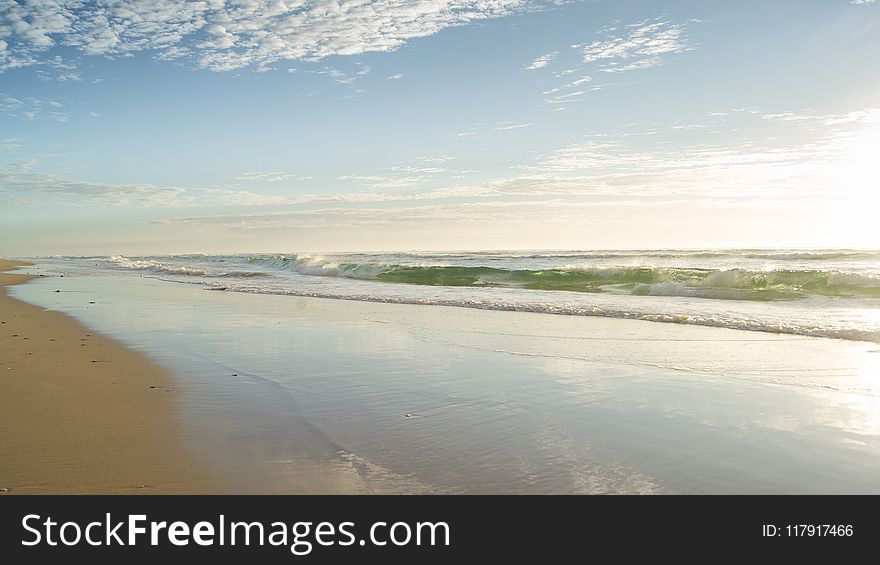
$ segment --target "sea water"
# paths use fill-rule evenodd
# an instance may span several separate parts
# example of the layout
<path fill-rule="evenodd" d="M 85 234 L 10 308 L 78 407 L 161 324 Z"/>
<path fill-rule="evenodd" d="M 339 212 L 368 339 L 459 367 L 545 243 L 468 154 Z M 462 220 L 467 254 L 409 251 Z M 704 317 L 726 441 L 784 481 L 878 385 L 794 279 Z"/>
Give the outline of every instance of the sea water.
<path fill-rule="evenodd" d="M 228 478 L 233 492 L 628 493 L 880 492 L 880 347 L 876 342 L 875 254 L 856 251 L 490 253 L 39 258 L 31 271 L 48 275 L 9 289 L 14 296 L 65 313 L 151 356 L 174 373 L 178 382 L 170 396 L 179 402 L 185 436 L 194 451 Z"/>
<path fill-rule="evenodd" d="M 51 258 L 57 271 L 107 275 L 130 273 L 222 291 L 306 296 L 380 302 L 445 305 L 487 309 L 598 316 L 880 342 L 880 251 L 848 250 L 705 250 L 562 251 L 332 254 L 301 253 L 273 254 L 74 257 Z"/>

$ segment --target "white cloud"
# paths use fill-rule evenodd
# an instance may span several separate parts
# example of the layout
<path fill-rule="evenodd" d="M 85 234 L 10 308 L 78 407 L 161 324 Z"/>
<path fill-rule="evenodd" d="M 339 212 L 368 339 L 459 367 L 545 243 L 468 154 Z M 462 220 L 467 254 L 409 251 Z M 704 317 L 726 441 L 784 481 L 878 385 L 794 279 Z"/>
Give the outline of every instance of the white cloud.
<path fill-rule="evenodd" d="M 564 83 L 551 86 L 542 91 L 546 103 L 554 107 L 551 111 L 561 111 L 565 109 L 565 104 L 583 100 L 587 91 L 596 91 L 604 89 L 609 84 L 599 84 L 586 88 L 585 84 L 594 80 L 587 72 L 618 73 L 650 68 L 663 64 L 665 55 L 680 53 L 692 49 L 685 35 L 686 27 L 689 23 L 696 23 L 693 19 L 685 23 L 676 23 L 659 19 L 654 19 L 624 26 L 606 26 L 597 33 L 605 38 L 586 44 L 573 44 L 568 47 L 581 51 L 581 63 L 553 74 L 558 79 L 577 73 L 583 73 L 581 78 Z M 565 92 L 577 88 L 583 89 L 575 93 Z M 535 62 L 544 62 L 540 58 Z M 559 52 L 552 52 L 554 56 Z"/>
<path fill-rule="evenodd" d="M 686 130 L 686 131 L 702 129 L 708 129 L 707 125 L 695 123 L 693 124 L 678 124 L 671 126 L 671 130 Z M 657 133 L 656 132 L 651 133 Z"/>
<path fill-rule="evenodd" d="M 81 75 L 78 71 L 76 62 L 67 60 L 60 56 L 56 56 L 34 63 L 41 65 L 49 70 L 40 69 L 36 71 L 37 78 L 44 81 L 48 81 L 69 82 L 67 81 L 80 82 L 83 80 Z M 4 69 L 4 65 L 0 64 L 0 73 Z"/>
<path fill-rule="evenodd" d="M 866 108 L 842 114 L 818 114 L 812 111 L 803 111 L 797 112 L 793 111 L 765 114 L 761 116 L 763 120 L 782 122 L 803 122 L 811 125 L 826 126 L 836 126 L 848 124 L 870 124 L 880 122 L 880 108 Z"/>
<path fill-rule="evenodd" d="M 337 84 L 344 85 L 352 85 L 357 81 L 371 72 L 371 67 L 357 63 L 354 69 L 347 72 L 335 67 L 324 67 L 323 69 L 312 71 L 316 74 L 329 75 Z"/>
<path fill-rule="evenodd" d="M 820 120 L 826 125 L 857 124 L 874 124 L 880 122 L 880 108 L 865 108 L 844 114 L 820 116 Z"/>
<path fill-rule="evenodd" d="M 840 177 L 853 151 L 863 151 L 880 121 L 880 108 L 867 108 L 843 114 L 816 116 L 813 124 L 789 121 L 765 126 L 785 129 L 788 142 L 763 133 L 734 143 L 645 144 L 646 136 L 662 134 L 661 129 L 653 128 L 637 133 L 602 134 L 552 151 L 493 179 L 480 179 L 472 184 L 461 184 L 453 169 L 414 164 L 400 165 L 380 170 L 381 174 L 340 177 L 372 190 L 369 194 L 337 194 L 331 200 L 350 202 L 400 202 L 449 198 L 523 197 L 594 198 L 620 200 L 646 199 L 653 201 L 687 198 L 703 201 L 826 198 L 843 190 L 861 190 L 841 186 Z M 381 189 L 402 189 L 426 186 L 432 180 L 436 188 L 419 192 L 383 193 Z M 705 124 L 679 124 L 670 126 L 671 130 L 707 130 Z M 491 129 L 503 131 L 526 125 L 503 121 Z M 799 141 L 791 137 L 797 132 L 802 134 Z M 479 132 L 490 131 L 485 124 Z"/>
<path fill-rule="evenodd" d="M 424 191 L 428 187 L 448 181 L 452 173 L 464 174 L 468 171 L 450 169 L 446 164 L 454 160 L 454 157 L 446 155 L 432 155 L 419 157 L 403 162 L 380 168 L 370 174 L 346 175 L 338 176 L 337 180 L 349 183 L 355 183 L 362 188 L 370 190 L 370 198 L 385 197 L 377 191 L 388 190 L 398 190 L 417 187 Z M 399 198 L 403 195 L 397 194 L 392 198 Z"/>
<path fill-rule="evenodd" d="M 528 64 L 524 65 L 524 69 L 531 71 L 537 70 L 545 67 L 548 65 L 558 56 L 559 52 L 555 51 L 553 52 L 547 53 L 539 56 Z"/>
<path fill-rule="evenodd" d="M 530 195 L 583 195 L 657 197 L 684 196 L 705 199 L 765 199 L 771 196 L 798 199 L 815 197 L 835 199 L 862 196 L 875 175 L 876 165 L 867 156 L 880 136 L 880 108 L 868 108 L 844 114 L 811 116 L 810 120 L 781 120 L 776 127 L 786 128 L 788 138 L 798 131 L 802 140 L 785 142 L 763 134 L 735 144 L 652 145 L 647 148 L 628 141 L 626 135 L 593 139 L 562 147 L 521 168 L 524 174 L 494 181 L 490 185 L 495 193 Z M 642 135 L 658 133 L 651 129 Z"/>
<path fill-rule="evenodd" d="M 519 129 L 527 128 L 533 125 L 530 123 L 519 123 L 503 122 L 499 122 L 496 126 L 496 131 L 507 132 Z"/>
<path fill-rule="evenodd" d="M 328 75 L 339 83 L 344 84 L 349 84 L 355 81 L 357 79 L 354 77 L 350 77 L 344 72 L 336 68 L 332 67 L 327 67 L 322 70 L 318 71 L 314 71 L 318 74 L 324 74 Z"/>
<path fill-rule="evenodd" d="M 337 180 L 355 182 L 364 185 L 368 188 L 374 190 L 400 189 L 412 187 L 418 185 L 422 178 L 421 176 L 406 175 L 400 176 L 394 170 L 392 174 L 384 175 L 347 175 L 339 176 Z"/>
<path fill-rule="evenodd" d="M 3 0 L 0 4 L 0 70 L 29 66 L 46 62 L 41 59 L 50 48 L 60 46 L 73 48 L 86 55 L 121 56 L 149 50 L 162 60 L 189 60 L 203 68 L 222 71 L 251 66 L 264 69 L 278 60 L 316 60 L 331 56 L 393 51 L 414 38 L 429 36 L 447 28 L 516 13 L 535 6 L 533 0 L 364 0 L 344 2 L 337 0 L 290 1 L 280 0 L 255 0 L 247 2 L 150 0 L 146 1 L 85 2 L 81 0 L 31 0 L 25 3 Z"/>
<path fill-rule="evenodd" d="M 872 4 L 876 1 L 874 0 L 851 0 L 851 4 L 861 5 Z"/>
<path fill-rule="evenodd" d="M 839 195 L 869 194 L 867 186 L 878 176 L 872 152 L 880 138 L 880 108 L 869 107 L 837 114 L 820 114 L 804 110 L 763 113 L 751 108 L 710 113 L 710 117 L 749 120 L 763 129 L 752 136 L 725 143 L 685 143 L 648 142 L 644 136 L 663 132 L 666 125 L 636 132 L 631 131 L 636 124 L 628 124 L 615 132 L 602 132 L 526 161 L 521 161 L 493 177 L 465 169 L 469 158 L 461 162 L 448 155 L 426 155 L 355 175 L 342 176 L 335 179 L 346 183 L 338 194 L 304 194 L 290 189 L 283 194 L 268 194 L 231 187 L 195 188 L 164 187 L 145 183 L 94 183 L 34 171 L 34 163 L 0 166 L 0 201 L 36 204 L 117 204 L 178 207 L 204 204 L 236 206 L 309 205 L 319 202 L 352 203 L 400 203 L 446 199 L 529 198 L 557 198 L 566 202 L 588 199 L 620 202 L 625 200 L 666 201 L 685 198 L 701 201 L 823 198 L 831 201 Z M 303 181 L 311 179 L 280 171 L 242 172 L 234 180 L 257 182 Z M 475 124 L 475 134 L 497 136 L 530 126 L 526 123 L 507 121 Z M 673 123 L 671 130 L 708 129 L 704 124 Z M 26 102 L 6 95 L 0 101 L 18 111 Z M 16 150 L 16 139 L 0 140 L 0 149 Z M 576 91 L 565 95 L 577 96 L 584 91 Z"/>
<path fill-rule="evenodd" d="M 402 78 L 403 78 L 404 75 L 401 73 L 396 73 L 398 74 L 391 75 L 387 77 L 387 80 L 398 80 Z"/>
<path fill-rule="evenodd" d="M 55 80 L 59 82 L 66 82 L 68 81 L 81 82 L 82 80 L 81 76 L 77 73 L 60 73 L 56 75 Z"/>
<path fill-rule="evenodd" d="M 583 95 L 587 91 L 577 91 L 569 93 L 563 95 L 559 95 L 553 99 L 557 101 L 577 97 Z"/>
<path fill-rule="evenodd" d="M 3 112 L 9 115 L 17 115 L 20 109 L 22 109 L 25 105 L 22 100 L 7 94 L 0 93 L 0 112 Z"/>
<path fill-rule="evenodd" d="M 445 155 L 434 155 L 430 156 L 426 156 L 420 157 L 413 161 L 419 162 L 430 163 L 442 163 L 450 161 L 455 160 L 455 156 Z"/>
<path fill-rule="evenodd" d="M 452 134 L 452 137 L 463 140 L 483 139 L 489 137 L 507 134 L 520 129 L 531 127 L 533 123 L 522 123 L 510 121 L 500 121 L 493 124 L 481 123 L 475 124 L 471 129 L 456 132 Z"/>
<path fill-rule="evenodd" d="M 629 25 L 622 30 L 618 28 L 607 28 L 602 31 L 608 37 L 603 40 L 598 40 L 583 46 L 583 62 L 598 64 L 603 72 L 620 72 L 648 68 L 661 64 L 663 55 L 682 52 L 690 48 L 685 36 L 685 24 L 678 24 L 668 21 L 652 20 Z"/>
<path fill-rule="evenodd" d="M 448 169 L 441 167 L 411 166 L 413 165 L 398 165 L 396 166 L 390 167 L 386 170 L 397 172 L 421 174 L 437 174 L 447 172 Z"/>
<path fill-rule="evenodd" d="M 48 173 L 33 172 L 34 162 L 25 162 L 6 165 L 0 165 L 0 201 L 19 204 L 49 205 L 90 205 L 95 204 L 157 206 L 183 206 L 191 203 L 191 198 L 185 194 L 186 190 L 178 187 L 162 187 L 144 183 L 121 183 L 117 184 L 80 181 Z"/>
<path fill-rule="evenodd" d="M 248 191 L 236 190 L 221 188 L 206 188 L 199 191 L 202 194 L 206 195 L 211 198 L 213 202 L 229 206 L 261 206 L 294 204 L 298 202 L 298 199 L 283 195 L 272 195 L 260 194 Z"/>
<path fill-rule="evenodd" d="M 150 206 L 170 208 L 188 207 L 198 204 L 237 206 L 249 206 L 294 204 L 329 199 L 326 197 L 262 194 L 245 190 L 221 187 L 189 188 L 156 185 L 147 183 L 103 182 L 82 181 L 52 173 L 39 172 L 35 161 L 22 162 L 0 165 L 0 202 L 34 205 L 92 206 L 97 205 L 126 206 Z M 280 173 L 246 173 L 239 178 L 254 179 L 272 183 L 280 177 L 287 178 L 293 176 Z M 7 149 L 14 152 L 18 147 L 14 140 L 0 141 L 0 150 Z M 299 177 L 300 181 L 309 181 L 312 177 Z"/>
<path fill-rule="evenodd" d="M 772 121 L 803 121 L 813 119 L 813 115 L 794 113 L 796 112 L 784 112 L 780 113 L 768 114 L 761 115 L 762 119 Z"/>
<path fill-rule="evenodd" d="M 28 119 L 33 119 L 38 117 L 62 122 L 66 122 L 70 117 L 69 113 L 60 111 L 64 105 L 57 101 L 30 97 L 18 97 L 3 93 L 0 93 L 0 112 L 12 117 L 22 117 Z"/>
<path fill-rule="evenodd" d="M 295 175 L 287 173 L 272 171 L 266 172 L 246 172 L 234 177 L 234 180 L 243 181 L 254 181 L 270 183 L 283 181 L 291 178 Z"/>
<path fill-rule="evenodd" d="M 435 204 L 406 207 L 329 208 L 309 209 L 280 212 L 188 217 L 157 220 L 150 223 L 163 224 L 183 224 L 231 227 L 244 230 L 276 227 L 294 227 L 300 229 L 326 229 L 328 225 L 334 228 L 393 226 L 397 229 L 412 226 L 420 228 L 427 224 L 440 224 L 446 226 L 453 222 L 468 222 L 479 221 L 481 226 L 486 222 L 502 222 L 514 224 L 533 216 L 553 216 L 557 209 L 565 207 L 562 203 L 553 201 L 537 202 L 486 202 L 459 204 Z"/>
<path fill-rule="evenodd" d="M 20 149 L 21 145 L 19 144 L 17 139 L 10 138 L 8 139 L 0 139 L 0 151 L 5 151 L 14 152 Z"/>
<path fill-rule="evenodd" d="M 652 58 L 641 59 L 628 63 L 622 64 L 613 61 L 606 64 L 600 69 L 601 72 L 612 73 L 624 72 L 632 70 L 637 70 L 644 69 L 660 65 L 661 61 L 658 57 L 650 57 Z"/>
<path fill-rule="evenodd" d="M 564 89 L 575 87 L 591 81 L 593 79 L 589 76 L 585 76 L 580 79 L 575 80 L 560 87 Z"/>
<path fill-rule="evenodd" d="M 584 99 L 583 96 L 588 91 L 582 90 L 554 96 L 545 99 L 546 103 L 556 106 L 562 104 L 574 102 L 578 102 Z"/>
<path fill-rule="evenodd" d="M 552 88 L 542 92 L 545 95 L 550 95 L 558 93 L 564 90 L 580 86 L 588 82 L 592 81 L 592 77 L 588 76 L 585 76 L 581 78 L 564 84 L 558 87 Z"/>

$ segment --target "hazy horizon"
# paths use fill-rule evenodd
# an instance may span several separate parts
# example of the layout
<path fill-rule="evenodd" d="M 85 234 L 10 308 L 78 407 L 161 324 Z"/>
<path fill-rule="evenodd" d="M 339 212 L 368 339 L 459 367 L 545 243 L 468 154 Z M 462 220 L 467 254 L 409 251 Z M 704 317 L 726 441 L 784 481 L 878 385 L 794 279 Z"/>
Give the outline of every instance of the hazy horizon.
<path fill-rule="evenodd" d="M 236 255 L 283 255 L 290 254 L 313 255 L 326 254 L 330 255 L 383 254 L 448 254 L 463 253 L 478 254 L 533 253 L 538 254 L 555 253 L 640 252 L 709 252 L 713 251 L 724 252 L 742 251 L 747 252 L 783 252 L 787 251 L 850 252 L 880 252 L 880 248 L 863 247 L 692 247 L 642 248 L 621 248 L 508 248 L 486 249 L 482 248 L 438 249 L 398 249 L 384 248 L 352 250 L 352 249 L 325 250 L 307 249 L 276 249 L 235 251 L 221 250 L 208 253 L 202 251 L 192 250 L 161 252 L 147 254 L 117 253 L 110 251 L 88 255 L 60 254 L 47 254 L 19 255 L 9 258 L 45 258 L 61 256 L 78 257 L 107 257 L 120 255 L 139 256 L 175 256 L 198 255 L 213 256 Z"/>
<path fill-rule="evenodd" d="M 0 6 L 0 255 L 21 257 L 47 255 L 311 252 L 656 249 L 880 249 L 880 233 L 874 225 L 880 142 L 880 3 L 870 0 L 822 2 L 644 2 L 509 0 L 474 1 L 260 2 L 239 5 L 211 2 L 124 2 L 87 9 L 69 0 L 39 0 Z"/>

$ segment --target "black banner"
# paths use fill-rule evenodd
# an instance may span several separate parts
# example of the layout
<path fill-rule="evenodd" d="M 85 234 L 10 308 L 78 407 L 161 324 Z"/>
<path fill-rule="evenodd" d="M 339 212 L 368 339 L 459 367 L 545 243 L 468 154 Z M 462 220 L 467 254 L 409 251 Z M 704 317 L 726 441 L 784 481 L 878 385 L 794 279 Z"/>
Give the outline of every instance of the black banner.
<path fill-rule="evenodd" d="M 409 497 L 269 496 L 66 496 L 24 497 L 6 496 L 0 499 L 0 552 L 17 558 L 7 564 L 37 558 L 83 558 L 95 563 L 147 558 L 173 563 L 188 559 L 227 556 L 258 559 L 260 563 L 333 562 L 348 558 L 381 559 L 385 562 L 448 562 L 451 558 L 490 556 L 494 558 L 591 561 L 604 554 L 626 559 L 645 555 L 707 559 L 768 556 L 841 558 L 874 548 L 880 527 L 873 497 L 779 497 L 775 496 L 683 497 L 619 497 L 413 496 Z"/>

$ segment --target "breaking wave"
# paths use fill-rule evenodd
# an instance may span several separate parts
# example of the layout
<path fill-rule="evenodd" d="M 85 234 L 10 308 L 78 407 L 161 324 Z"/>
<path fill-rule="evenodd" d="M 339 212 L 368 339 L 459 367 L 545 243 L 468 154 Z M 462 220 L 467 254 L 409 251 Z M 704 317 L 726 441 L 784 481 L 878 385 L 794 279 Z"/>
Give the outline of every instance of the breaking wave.
<path fill-rule="evenodd" d="M 880 342 L 880 252 L 835 250 L 730 251 L 701 251 L 527 252 L 503 252 L 213 255 L 186 255 L 143 257 L 80 258 L 92 268 L 102 262 L 112 270 L 134 271 L 144 276 L 237 292 L 290 295 L 378 302 L 441 305 L 485 309 L 606 317 L 709 326 L 776 333 Z"/>
<path fill-rule="evenodd" d="M 455 287 L 494 287 L 532 290 L 627 294 L 638 296 L 674 296 L 721 300 L 771 301 L 794 300 L 812 295 L 851 298 L 880 298 L 880 276 L 832 269 L 776 269 L 762 270 L 641 266 L 585 267 L 567 265 L 543 269 L 514 269 L 491 266 L 436 265 L 408 265 L 376 261 L 353 262 L 313 255 L 263 255 L 228 259 L 229 267 L 242 264 L 258 270 L 225 269 L 226 261 L 210 256 L 176 256 L 173 261 L 148 258 L 111 257 L 110 262 L 121 268 L 146 271 L 155 274 L 236 278 L 260 277 L 272 273 L 293 273 L 305 276 L 338 277 L 398 284 Z M 798 259 L 818 254 L 777 254 L 772 256 L 798 255 Z M 420 256 L 421 260 L 430 260 L 433 256 Z"/>
<path fill-rule="evenodd" d="M 764 271 L 640 266 L 636 267 L 566 267 L 535 270 L 519 269 L 515 270 L 485 266 L 415 266 L 368 262 L 364 263 L 339 262 L 327 258 L 294 255 L 290 256 L 250 257 L 247 262 L 269 269 L 286 270 L 303 275 L 365 279 L 391 283 L 432 286 L 497 287 L 599 293 L 603 292 L 626 293 L 637 295 L 693 297 L 726 300 L 792 300 L 808 295 L 859 298 L 880 298 L 880 277 L 832 270 L 774 270 Z"/>

